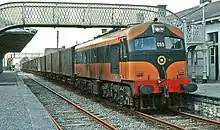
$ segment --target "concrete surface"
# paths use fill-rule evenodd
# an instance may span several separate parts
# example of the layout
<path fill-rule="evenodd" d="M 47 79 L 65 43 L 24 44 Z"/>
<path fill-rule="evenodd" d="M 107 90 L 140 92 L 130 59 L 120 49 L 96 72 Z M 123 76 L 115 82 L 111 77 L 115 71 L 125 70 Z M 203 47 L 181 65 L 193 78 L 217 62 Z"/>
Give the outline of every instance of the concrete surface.
<path fill-rule="evenodd" d="M 56 130 L 57 129 L 55 125 L 47 113 L 43 108 L 38 100 L 29 89 L 17 75 L 17 74 L 13 72 L 8 71 L 1 74 L 0 75 L 0 125 L 0 129 L 3 130 L 52 130 Z"/>
<path fill-rule="evenodd" d="M 201 84 L 203 83 L 197 83 L 198 87 L 198 90 L 197 91 L 192 93 L 193 94 L 202 95 L 206 95 L 210 97 L 215 97 L 220 98 L 220 82 L 214 82 L 210 83 Z"/>

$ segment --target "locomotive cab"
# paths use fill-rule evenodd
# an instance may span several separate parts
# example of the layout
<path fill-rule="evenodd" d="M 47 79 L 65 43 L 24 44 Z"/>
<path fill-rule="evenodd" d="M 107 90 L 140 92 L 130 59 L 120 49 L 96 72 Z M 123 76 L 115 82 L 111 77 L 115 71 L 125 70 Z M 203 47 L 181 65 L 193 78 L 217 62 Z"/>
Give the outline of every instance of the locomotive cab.
<path fill-rule="evenodd" d="M 127 75 L 127 79 L 135 81 L 135 86 L 136 94 L 145 97 L 150 97 L 154 94 L 157 95 L 153 98 L 162 98 L 164 99 L 161 104 L 171 102 L 166 100 L 174 99 L 178 99 L 175 95 L 191 92 L 197 91 L 197 84 L 191 84 L 191 81 L 187 78 L 186 67 L 187 59 L 185 46 L 183 37 L 183 33 L 179 29 L 172 26 L 157 22 L 152 22 L 149 26 L 144 32 L 128 41 L 128 60 L 130 63 L 127 68 L 130 73 Z M 133 65 L 134 62 L 137 65 Z M 178 100 L 174 102 L 179 102 Z"/>

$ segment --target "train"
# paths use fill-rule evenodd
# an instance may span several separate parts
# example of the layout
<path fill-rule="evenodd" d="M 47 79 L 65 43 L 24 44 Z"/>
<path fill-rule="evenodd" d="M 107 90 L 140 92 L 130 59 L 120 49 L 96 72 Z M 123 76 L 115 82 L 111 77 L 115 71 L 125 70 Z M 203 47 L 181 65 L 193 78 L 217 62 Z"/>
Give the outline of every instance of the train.
<path fill-rule="evenodd" d="M 70 83 L 86 92 L 92 93 L 109 100 L 114 101 L 122 105 L 129 106 L 133 109 L 155 109 L 163 107 L 181 107 L 184 103 L 185 97 L 188 93 L 197 91 L 197 85 L 191 82 L 191 81 L 187 76 L 187 66 L 186 45 L 185 45 L 183 32 L 178 28 L 171 25 L 156 21 L 130 26 L 124 29 L 121 29 L 103 34 L 93 39 L 83 43 L 75 45 L 69 48 L 63 49 L 53 53 L 22 63 L 21 68 L 24 71 L 40 73 L 42 75 Z"/>

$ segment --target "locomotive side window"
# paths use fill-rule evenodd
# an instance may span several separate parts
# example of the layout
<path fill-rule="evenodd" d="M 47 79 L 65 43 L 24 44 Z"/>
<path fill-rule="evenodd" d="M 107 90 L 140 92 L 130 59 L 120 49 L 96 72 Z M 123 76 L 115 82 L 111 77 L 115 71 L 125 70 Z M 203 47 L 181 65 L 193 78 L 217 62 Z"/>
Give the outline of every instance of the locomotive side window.
<path fill-rule="evenodd" d="M 84 52 L 86 51 L 82 52 L 82 63 L 85 64 L 87 60 L 86 52 Z"/>
<path fill-rule="evenodd" d="M 104 62 L 109 62 L 110 60 L 110 55 L 109 46 L 105 46 L 104 49 Z"/>
<path fill-rule="evenodd" d="M 105 62 L 104 61 L 104 47 L 100 47 L 98 48 L 97 49 L 97 54 L 98 52 L 97 59 L 99 63 Z"/>
<path fill-rule="evenodd" d="M 127 40 L 128 39 L 124 38 L 120 40 L 120 57 L 121 61 L 125 61 L 127 57 Z"/>
<path fill-rule="evenodd" d="M 90 63 L 90 52 L 91 54 L 90 50 L 87 50 L 86 53 L 86 63 Z"/>
<path fill-rule="evenodd" d="M 97 61 L 97 49 L 92 49 L 92 63 L 96 63 Z"/>
<path fill-rule="evenodd" d="M 165 43 L 166 49 L 177 50 L 183 50 L 184 46 L 183 48 L 183 40 L 179 38 L 169 37 L 165 37 L 164 41 L 165 39 Z"/>
<path fill-rule="evenodd" d="M 123 45 L 123 58 L 127 58 L 127 39 L 125 37 Z"/>
<path fill-rule="evenodd" d="M 83 62 L 82 58 L 83 60 L 82 52 L 76 52 L 76 55 L 75 62 L 79 64 L 83 63 Z"/>
<path fill-rule="evenodd" d="M 134 40 L 134 50 L 156 50 L 156 38 L 154 37 L 142 37 L 144 38 L 139 38 Z"/>

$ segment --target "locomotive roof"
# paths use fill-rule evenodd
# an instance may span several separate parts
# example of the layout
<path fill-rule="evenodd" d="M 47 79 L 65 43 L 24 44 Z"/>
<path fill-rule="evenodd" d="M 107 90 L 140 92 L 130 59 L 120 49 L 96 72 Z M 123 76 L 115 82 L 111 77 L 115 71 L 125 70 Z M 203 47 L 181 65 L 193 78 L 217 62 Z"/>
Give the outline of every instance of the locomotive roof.
<path fill-rule="evenodd" d="M 127 40 L 128 40 L 132 39 L 146 31 L 146 30 L 153 22 L 147 22 L 149 23 L 138 24 L 130 27 L 123 30 L 119 30 L 115 32 L 104 35 L 94 39 L 81 44 L 76 45 L 75 49 L 77 50 L 75 51 L 87 50 L 88 48 L 89 47 L 94 46 L 94 48 L 108 45 L 115 44 L 120 42 L 120 38 L 126 36 Z M 168 25 L 163 23 L 155 22 L 157 23 L 166 25 L 168 28 L 175 29 L 175 32 L 178 33 L 180 34 L 178 35 L 182 35 L 180 30 L 177 28 L 170 25 Z"/>

